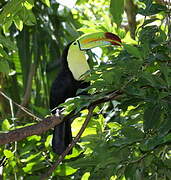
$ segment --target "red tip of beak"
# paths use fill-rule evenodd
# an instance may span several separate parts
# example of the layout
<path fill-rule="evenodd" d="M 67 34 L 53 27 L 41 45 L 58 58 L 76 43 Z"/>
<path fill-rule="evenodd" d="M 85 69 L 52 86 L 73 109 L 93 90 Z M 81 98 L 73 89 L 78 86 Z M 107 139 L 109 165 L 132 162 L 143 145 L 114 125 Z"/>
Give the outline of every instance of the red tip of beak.
<path fill-rule="evenodd" d="M 117 45 L 121 46 L 121 39 L 116 35 L 112 33 L 108 32 L 105 33 L 106 38 L 113 40 L 115 41 L 110 41 L 113 45 Z M 120 43 L 115 42 L 117 41 Z"/>

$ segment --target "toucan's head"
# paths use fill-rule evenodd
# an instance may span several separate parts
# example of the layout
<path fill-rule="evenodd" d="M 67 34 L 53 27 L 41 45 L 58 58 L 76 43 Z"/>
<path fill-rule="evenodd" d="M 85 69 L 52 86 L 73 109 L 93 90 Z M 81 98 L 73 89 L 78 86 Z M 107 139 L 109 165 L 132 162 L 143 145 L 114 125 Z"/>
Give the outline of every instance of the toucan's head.
<path fill-rule="evenodd" d="M 109 46 L 116 45 L 121 46 L 121 39 L 116 35 L 112 33 L 108 32 L 98 32 L 96 33 L 86 34 L 82 36 L 77 39 L 69 46 L 67 58 L 68 66 L 73 75 L 74 79 L 77 80 L 82 80 L 81 76 L 85 73 L 90 69 L 86 59 L 84 51 L 90 49 L 97 47 L 105 46 Z"/>

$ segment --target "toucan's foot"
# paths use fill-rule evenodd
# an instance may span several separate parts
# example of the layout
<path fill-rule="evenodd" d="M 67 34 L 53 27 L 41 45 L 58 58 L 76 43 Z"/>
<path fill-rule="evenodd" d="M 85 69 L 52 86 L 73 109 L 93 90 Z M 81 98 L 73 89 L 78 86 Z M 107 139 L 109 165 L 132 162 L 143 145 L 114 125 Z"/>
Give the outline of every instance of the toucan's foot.
<path fill-rule="evenodd" d="M 62 114 L 60 109 L 56 109 L 55 115 L 57 116 L 61 116 L 61 114 Z"/>

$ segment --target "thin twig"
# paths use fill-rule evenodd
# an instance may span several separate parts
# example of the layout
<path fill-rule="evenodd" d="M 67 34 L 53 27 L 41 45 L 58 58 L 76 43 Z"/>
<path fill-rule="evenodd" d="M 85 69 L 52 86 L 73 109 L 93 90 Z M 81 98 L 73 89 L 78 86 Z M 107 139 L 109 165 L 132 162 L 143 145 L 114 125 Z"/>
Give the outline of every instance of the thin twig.
<path fill-rule="evenodd" d="M 150 152 L 146 153 L 139 158 L 135 160 L 129 161 L 123 162 L 128 165 L 128 164 L 132 164 L 137 163 L 144 159 L 149 153 Z"/>
<path fill-rule="evenodd" d="M 14 101 L 4 93 L 1 91 L 0 90 L 0 94 L 9 101 L 10 101 L 18 107 L 24 112 L 33 118 L 40 121 L 42 119 L 33 114 L 26 108 L 20 105 Z"/>
<path fill-rule="evenodd" d="M 64 159 L 65 157 L 69 152 L 75 145 L 79 140 L 81 136 L 86 128 L 92 116 L 94 108 L 95 108 L 95 105 L 94 105 L 90 107 L 89 110 L 88 114 L 79 132 L 72 142 L 67 148 L 59 157 L 59 158 L 50 168 L 47 172 L 46 174 L 42 175 L 41 180 L 44 180 L 48 178 L 56 168 Z"/>

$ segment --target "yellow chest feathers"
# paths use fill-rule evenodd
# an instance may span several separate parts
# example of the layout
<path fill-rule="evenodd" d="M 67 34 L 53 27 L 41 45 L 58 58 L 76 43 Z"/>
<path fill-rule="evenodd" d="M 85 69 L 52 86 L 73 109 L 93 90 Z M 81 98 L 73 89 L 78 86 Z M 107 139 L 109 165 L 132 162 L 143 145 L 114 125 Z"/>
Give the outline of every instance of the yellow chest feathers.
<path fill-rule="evenodd" d="M 67 59 L 68 65 L 69 68 L 72 73 L 75 80 L 82 80 L 85 78 L 81 77 L 81 76 L 87 72 L 87 71 L 91 69 L 90 68 L 86 59 L 85 53 L 79 49 L 79 45 L 77 44 L 71 44 L 71 46 L 69 47 Z"/>

